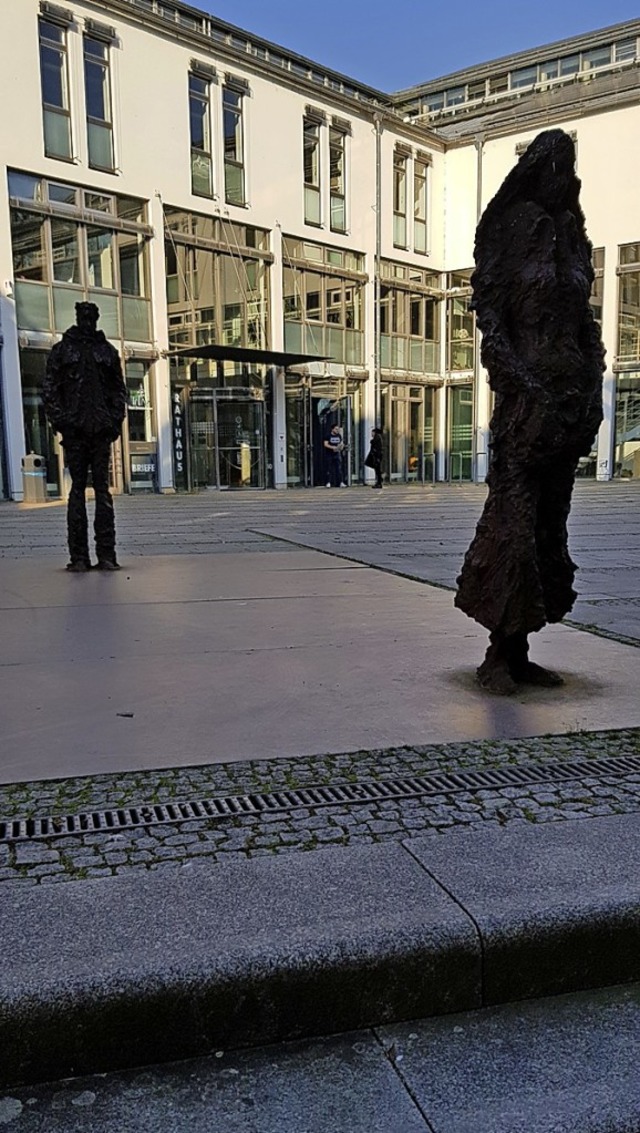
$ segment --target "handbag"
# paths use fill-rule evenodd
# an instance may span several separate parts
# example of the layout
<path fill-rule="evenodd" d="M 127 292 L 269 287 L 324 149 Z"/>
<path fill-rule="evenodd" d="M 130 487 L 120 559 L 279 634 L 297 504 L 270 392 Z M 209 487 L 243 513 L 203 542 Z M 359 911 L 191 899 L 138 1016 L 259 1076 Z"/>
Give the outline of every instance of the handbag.
<path fill-rule="evenodd" d="M 365 458 L 364 463 L 366 467 L 371 468 L 376 468 L 376 462 L 374 456 L 370 450 Z"/>

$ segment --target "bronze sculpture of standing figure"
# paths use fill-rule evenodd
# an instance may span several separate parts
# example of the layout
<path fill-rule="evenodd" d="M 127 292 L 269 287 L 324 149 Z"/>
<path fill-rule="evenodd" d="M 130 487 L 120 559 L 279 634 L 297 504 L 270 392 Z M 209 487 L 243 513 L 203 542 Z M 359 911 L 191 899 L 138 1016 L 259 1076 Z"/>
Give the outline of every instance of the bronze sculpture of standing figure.
<path fill-rule="evenodd" d="M 593 275 L 591 251 L 579 202 L 580 183 L 574 171 L 575 151 L 571 138 L 558 128 L 540 133 L 527 149 L 484 212 L 476 231 L 473 304 L 482 336 L 481 356 L 495 395 L 487 501 L 459 576 L 455 604 L 490 631 L 490 645 L 477 674 L 480 685 L 493 693 L 510 694 L 522 683 L 551 686 L 563 683 L 559 675 L 528 660 L 528 635 L 562 619 L 572 607 L 577 594 L 572 587 L 576 568 L 568 552 L 567 523 L 578 459 L 589 454 L 602 417 L 602 378 L 604 354 L 600 333 L 589 303 Z"/>
<path fill-rule="evenodd" d="M 115 552 L 115 518 L 108 478 L 111 445 L 120 435 L 126 410 L 127 396 L 119 354 L 97 327 L 99 309 L 94 303 L 76 303 L 76 326 L 70 327 L 49 354 L 43 390 L 44 407 L 53 430 L 62 434 L 62 443 L 72 482 L 67 511 L 67 525 L 70 560 L 66 569 L 81 573 L 91 569 L 85 496 L 89 470 L 91 470 L 95 499 L 94 528 L 98 570 L 119 570 Z"/>

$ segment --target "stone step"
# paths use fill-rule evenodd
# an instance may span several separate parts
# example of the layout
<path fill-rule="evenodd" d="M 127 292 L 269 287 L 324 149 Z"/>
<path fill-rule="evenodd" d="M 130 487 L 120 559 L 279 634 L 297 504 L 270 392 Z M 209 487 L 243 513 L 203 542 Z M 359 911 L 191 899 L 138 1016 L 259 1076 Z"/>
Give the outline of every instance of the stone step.
<path fill-rule="evenodd" d="M 230 1133 L 495 1133 L 635 1133 L 640 1129 L 640 1095 L 637 1070 L 640 1053 L 640 985 L 627 985 L 340 1035 L 235 1052 L 219 1051 L 207 1058 L 21 1088 L 0 1095 L 0 1123 L 20 1133 L 112 1133 L 122 1130 L 210 1133 L 214 1129 Z"/>
<path fill-rule="evenodd" d="M 212 1052 L 448 1014 L 516 1000 L 640 980 L 640 925 L 637 878 L 640 874 L 640 814 L 536 826 L 527 823 L 387 844 L 323 850 L 220 864 L 191 861 L 181 868 L 35 887 L 6 886 L 0 923 L 0 1085 L 33 1082 L 193 1057 Z"/>

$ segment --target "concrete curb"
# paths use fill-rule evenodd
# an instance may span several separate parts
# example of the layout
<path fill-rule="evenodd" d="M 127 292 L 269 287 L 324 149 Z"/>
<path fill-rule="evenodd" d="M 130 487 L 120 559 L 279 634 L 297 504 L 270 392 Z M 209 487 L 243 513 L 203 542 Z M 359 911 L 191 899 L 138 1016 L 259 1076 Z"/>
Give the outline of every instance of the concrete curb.
<path fill-rule="evenodd" d="M 539 826 L 520 824 L 501 830 L 391 844 L 328 850 L 214 865 L 192 862 L 183 869 L 8 891 L 0 927 L 0 950 L 5 959 L 0 978 L 0 1085 L 5 1086 L 185 1058 L 208 1052 L 475 1009 L 485 1004 L 640 979 L 639 815 Z"/>

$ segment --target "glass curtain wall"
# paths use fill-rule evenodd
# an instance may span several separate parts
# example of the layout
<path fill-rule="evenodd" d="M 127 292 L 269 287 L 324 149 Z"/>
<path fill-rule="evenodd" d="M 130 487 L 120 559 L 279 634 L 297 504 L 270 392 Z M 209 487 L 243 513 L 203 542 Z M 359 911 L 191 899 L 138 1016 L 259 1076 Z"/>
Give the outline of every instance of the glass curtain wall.
<path fill-rule="evenodd" d="M 475 317 L 470 308 L 471 298 L 471 289 L 470 282 L 472 269 L 449 273 L 447 279 L 447 371 L 452 372 L 473 370 L 475 361 Z"/>
<path fill-rule="evenodd" d="M 147 371 L 153 354 L 147 247 L 151 229 L 146 225 L 144 201 L 98 192 L 13 171 L 9 175 L 10 214 L 17 326 L 21 332 L 47 336 L 59 335 L 76 322 L 75 303 L 91 300 L 100 310 L 99 327 L 113 343 L 123 359 L 146 359 Z M 47 463 L 48 490 L 55 494 L 61 490 L 58 468 L 58 450 L 44 420 L 41 404 L 41 383 L 47 351 L 24 347 L 21 358 L 26 442 L 28 451 L 39 444 Z M 155 431 L 152 398 L 153 383 L 147 378 L 145 425 L 145 444 L 155 446 Z M 126 426 L 123 435 L 126 464 L 125 483 L 129 483 L 128 432 Z"/>
<path fill-rule="evenodd" d="M 331 248 L 285 236 L 283 240 L 283 289 L 285 350 L 328 357 L 334 362 L 358 366 L 364 365 L 363 298 L 365 281 L 364 258 L 360 253 Z"/>
<path fill-rule="evenodd" d="M 439 274 L 421 269 L 384 261 L 381 266 L 382 279 L 380 293 L 381 370 L 398 370 L 426 376 L 438 374 L 441 368 L 440 353 L 440 334 L 442 293 Z"/>

